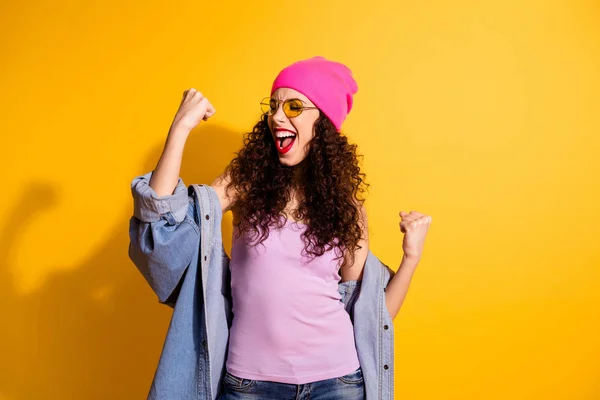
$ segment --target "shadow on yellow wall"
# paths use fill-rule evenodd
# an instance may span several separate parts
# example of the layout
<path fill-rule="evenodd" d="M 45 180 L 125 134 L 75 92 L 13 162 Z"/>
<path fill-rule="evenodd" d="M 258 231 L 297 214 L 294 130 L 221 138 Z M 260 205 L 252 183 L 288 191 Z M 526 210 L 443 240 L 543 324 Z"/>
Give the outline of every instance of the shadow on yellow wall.
<path fill-rule="evenodd" d="M 0 399 L 30 399 L 45 398 L 68 399 L 136 399 L 145 397 L 155 367 L 170 315 L 170 309 L 153 301 L 157 298 L 150 290 L 132 262 L 126 257 L 129 240 L 126 223 L 131 215 L 131 209 L 123 210 L 122 225 L 115 226 L 105 242 L 82 263 L 69 271 L 52 273 L 38 290 L 28 295 L 19 295 L 13 286 L 11 252 L 30 225 L 36 223 L 36 217 L 57 205 L 58 189 L 44 182 L 31 182 L 16 201 L 0 234 L 0 290 L 5 318 L 12 322 L 0 328 L 0 353 L 5 367 L 1 380 Z M 228 163 L 241 144 L 240 134 L 212 125 L 191 133 L 186 147 L 181 175 L 187 183 L 209 183 L 222 172 L 220 166 Z M 157 147 L 149 156 L 139 174 L 153 170 L 163 149 Z M 226 214 L 223 221 L 223 234 L 226 246 L 231 237 L 232 229 Z M 93 219 L 88 216 L 87 221 L 93 224 Z M 83 216 L 72 215 L 78 220 Z M 157 319 L 157 308 L 161 309 Z"/>

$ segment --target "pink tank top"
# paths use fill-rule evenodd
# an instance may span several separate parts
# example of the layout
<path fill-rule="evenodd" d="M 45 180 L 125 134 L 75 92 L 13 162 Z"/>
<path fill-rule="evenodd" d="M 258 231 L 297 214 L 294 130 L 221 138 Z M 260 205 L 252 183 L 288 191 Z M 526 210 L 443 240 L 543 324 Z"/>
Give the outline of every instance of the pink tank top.
<path fill-rule="evenodd" d="M 335 254 L 333 250 L 311 260 L 301 254 L 304 247 L 301 234 L 306 229 L 305 225 L 288 220 L 282 229 L 271 227 L 266 242 L 252 247 L 245 237 L 236 238 L 237 230 L 234 234 L 230 266 L 233 307 L 233 318 L 230 335 L 226 368 L 232 374 L 242 378 L 294 384 L 302 384 L 342 376 L 352 372 L 359 367 L 353 332 L 353 325 L 345 309 L 338 291 L 339 273 L 339 261 L 334 260 Z"/>

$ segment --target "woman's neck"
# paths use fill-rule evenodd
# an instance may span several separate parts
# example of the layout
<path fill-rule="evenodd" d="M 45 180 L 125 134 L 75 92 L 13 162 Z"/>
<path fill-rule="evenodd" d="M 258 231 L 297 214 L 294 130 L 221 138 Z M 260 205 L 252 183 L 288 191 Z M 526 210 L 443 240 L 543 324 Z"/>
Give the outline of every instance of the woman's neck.
<path fill-rule="evenodd" d="M 298 164 L 292 167 L 292 189 L 296 190 L 304 185 L 303 184 L 306 178 L 307 161 L 305 159 Z"/>

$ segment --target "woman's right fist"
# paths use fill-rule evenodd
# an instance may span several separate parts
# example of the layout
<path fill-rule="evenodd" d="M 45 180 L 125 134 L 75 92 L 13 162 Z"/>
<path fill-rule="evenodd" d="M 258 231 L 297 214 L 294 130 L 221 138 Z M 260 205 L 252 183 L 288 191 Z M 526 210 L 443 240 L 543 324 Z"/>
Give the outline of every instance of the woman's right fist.
<path fill-rule="evenodd" d="M 193 88 L 184 91 L 182 100 L 173 121 L 173 126 L 190 131 L 196 127 L 202 120 L 206 120 L 212 116 L 215 112 L 215 110 L 211 103 L 200 92 Z"/>

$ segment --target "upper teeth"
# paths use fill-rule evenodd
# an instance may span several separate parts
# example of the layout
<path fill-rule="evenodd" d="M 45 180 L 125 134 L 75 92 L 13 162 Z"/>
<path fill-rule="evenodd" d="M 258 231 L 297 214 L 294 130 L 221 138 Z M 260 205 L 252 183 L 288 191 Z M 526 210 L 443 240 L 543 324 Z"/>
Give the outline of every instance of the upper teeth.
<path fill-rule="evenodd" d="M 277 138 L 293 137 L 297 136 L 296 135 L 290 132 L 282 131 L 276 133 Z"/>

